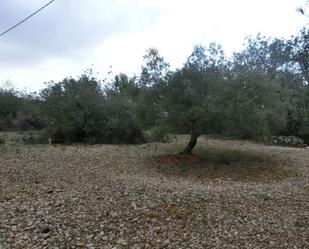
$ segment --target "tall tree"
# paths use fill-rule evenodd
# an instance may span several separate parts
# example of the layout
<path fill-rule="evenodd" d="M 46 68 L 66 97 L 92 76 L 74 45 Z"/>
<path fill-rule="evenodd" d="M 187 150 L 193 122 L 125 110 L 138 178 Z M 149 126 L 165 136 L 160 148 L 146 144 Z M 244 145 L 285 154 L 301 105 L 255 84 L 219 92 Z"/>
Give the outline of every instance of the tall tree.
<path fill-rule="evenodd" d="M 221 65 L 218 54 L 222 53 L 213 47 L 208 50 L 201 46 L 195 46 L 192 53 L 188 58 L 182 69 L 176 71 L 169 80 L 165 89 L 166 96 L 165 103 L 165 109 L 170 123 L 190 130 L 190 139 L 183 153 L 190 154 L 197 143 L 197 140 L 201 133 L 205 132 L 206 123 L 208 120 L 215 105 L 211 96 L 211 85 L 224 80 L 220 70 L 218 70 Z"/>
<path fill-rule="evenodd" d="M 146 51 L 146 53 L 143 58 L 144 60 L 144 65 L 142 65 L 140 79 L 139 81 L 141 86 L 155 86 L 165 81 L 169 74 L 170 70 L 170 66 L 159 53 L 159 51 L 155 48 L 151 48 Z"/>
<path fill-rule="evenodd" d="M 137 105 L 137 113 L 138 117 L 141 122 L 144 129 L 147 129 L 160 123 L 162 118 L 162 113 L 161 102 L 163 96 L 162 91 L 166 82 L 170 75 L 170 66 L 160 54 L 158 50 L 154 48 L 150 48 L 150 49 L 146 51 L 146 55 L 144 57 L 144 64 L 142 65 L 141 72 L 139 79 L 140 94 Z"/>

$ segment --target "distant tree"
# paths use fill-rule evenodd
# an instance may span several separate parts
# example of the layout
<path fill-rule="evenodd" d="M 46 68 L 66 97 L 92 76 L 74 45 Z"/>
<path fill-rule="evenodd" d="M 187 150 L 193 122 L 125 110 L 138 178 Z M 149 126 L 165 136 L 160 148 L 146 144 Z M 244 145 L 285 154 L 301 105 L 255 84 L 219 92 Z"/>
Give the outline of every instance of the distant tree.
<path fill-rule="evenodd" d="M 308 7 L 309 9 L 309 1 L 307 0 L 306 1 L 303 5 L 303 6 L 298 7 L 297 10 L 300 14 L 308 18 L 309 18 Z"/>
<path fill-rule="evenodd" d="M 206 49 L 202 46 L 195 46 L 192 53 L 181 68 L 172 72 L 169 65 L 154 47 L 147 50 L 139 76 L 130 77 L 122 73 L 117 75 L 102 88 L 101 82 L 94 78 L 90 69 L 77 79 L 67 78 L 56 84 L 52 82 L 39 95 L 22 93 L 9 86 L 0 87 L 0 129 L 40 129 L 47 126 L 50 135 L 60 142 L 117 143 L 135 143 L 144 141 L 143 131 L 149 141 L 166 140 L 166 134 L 171 132 L 180 133 L 190 133 L 190 139 L 183 153 L 191 153 L 197 142 L 199 136 L 204 133 L 225 135 L 243 138 L 255 138 L 271 135 L 297 135 L 308 140 L 309 130 L 307 125 L 309 105 L 309 38 L 308 28 L 304 27 L 297 36 L 289 39 L 282 39 L 269 38 L 259 35 L 247 39 L 243 50 L 227 59 L 220 45 L 213 43 Z"/>
<path fill-rule="evenodd" d="M 13 121 L 16 117 L 19 109 L 21 105 L 20 100 L 18 97 L 18 93 L 14 88 L 12 85 L 7 83 L 0 87 L 0 130 L 5 130 L 14 128 L 13 127 Z"/>
<path fill-rule="evenodd" d="M 41 117 L 41 102 L 39 98 L 34 94 L 17 91 L 9 81 L 0 87 L 0 130 L 18 130 L 41 129 L 44 127 L 44 123 Z"/>
<path fill-rule="evenodd" d="M 225 86 L 226 90 L 225 91 L 224 101 L 225 107 L 220 114 L 224 116 L 224 134 L 242 138 L 256 138 L 274 134 L 272 135 L 277 135 L 286 128 L 286 119 L 290 105 L 290 93 L 281 87 L 280 82 L 268 78 L 263 74 L 259 72 L 246 71 L 245 69 L 241 69 L 235 78 L 229 80 L 229 81 Z"/>
<path fill-rule="evenodd" d="M 109 96 L 106 101 L 106 117 L 105 117 L 107 121 L 106 126 L 102 131 L 104 134 L 104 140 L 110 143 L 117 143 L 115 144 L 123 143 L 127 143 L 134 144 L 141 143 L 145 141 L 142 129 L 137 119 L 135 109 L 135 103 L 130 101 L 126 98 L 122 96 Z"/>
<path fill-rule="evenodd" d="M 18 130 L 34 130 L 43 129 L 46 127 L 46 123 L 45 123 L 43 118 L 42 117 L 43 114 L 42 109 L 42 100 L 34 93 L 23 93 L 19 92 L 18 98 L 19 98 L 20 105 L 18 109 L 17 114 L 15 118 L 12 122 L 14 124 L 14 128 Z"/>
<path fill-rule="evenodd" d="M 149 129 L 150 127 L 158 125 L 162 119 L 162 108 L 161 104 L 163 95 L 162 94 L 162 90 L 167 81 L 170 76 L 170 70 L 169 65 L 160 54 L 158 50 L 154 48 L 150 48 L 150 49 L 146 51 L 146 55 L 144 57 L 144 64 L 142 65 L 141 72 L 139 79 L 140 94 L 137 103 L 137 115 L 144 129 Z"/>
<path fill-rule="evenodd" d="M 302 76 L 305 84 L 308 85 L 309 83 L 309 31 L 307 28 L 303 28 L 300 32 L 299 35 L 294 38 L 290 43 L 292 47 L 291 56 L 291 60 L 297 63 L 299 72 Z"/>
<path fill-rule="evenodd" d="M 138 101 L 140 94 L 140 89 L 137 83 L 136 77 L 130 77 L 122 73 L 115 76 L 113 80 L 105 90 L 106 96 L 106 105 L 107 111 L 108 127 L 113 128 L 108 130 L 108 140 L 112 141 L 113 143 L 117 143 L 125 141 L 131 143 L 139 143 L 145 141 L 142 132 L 139 121 L 137 118 L 137 109 Z"/>
<path fill-rule="evenodd" d="M 291 77 L 294 78 L 294 70 L 291 68 L 290 55 L 292 49 L 288 43 L 282 40 L 265 38 L 258 35 L 257 37 L 248 39 L 244 50 L 234 54 L 230 69 L 229 85 L 227 83 L 226 108 L 222 111 L 226 114 L 225 123 L 225 132 L 230 135 L 245 138 L 252 138 L 264 136 L 272 134 L 277 135 L 287 129 L 287 114 L 293 110 L 292 100 L 293 90 L 287 87 L 291 82 Z"/>
<path fill-rule="evenodd" d="M 125 98 L 130 98 L 131 100 L 132 101 L 138 97 L 140 91 L 138 86 L 136 77 L 130 77 L 125 74 L 121 73 L 117 75 L 116 75 L 112 81 L 109 84 L 106 89 L 106 93 L 109 95 L 116 95 L 121 96 Z"/>
<path fill-rule="evenodd" d="M 57 142 L 112 143 L 135 143 L 143 141 L 142 131 L 133 115 L 128 101 L 123 94 L 130 95 L 129 87 L 133 84 L 126 76 L 122 75 L 116 77 L 114 82 L 111 87 L 103 91 L 99 81 L 89 75 L 84 74 L 77 79 L 68 78 L 56 84 L 52 83 L 42 91 L 41 96 L 44 102 L 44 110 L 46 121 L 49 127 L 51 137 Z"/>
<path fill-rule="evenodd" d="M 155 48 L 151 48 L 146 51 L 146 53 L 143 58 L 144 58 L 144 65 L 142 65 L 140 78 L 139 81 L 140 85 L 144 87 L 151 86 L 156 86 L 165 81 L 168 76 L 170 72 L 170 66 L 159 53 L 159 51 Z"/>
<path fill-rule="evenodd" d="M 44 101 L 44 110 L 48 125 L 55 133 L 61 133 L 63 136 L 56 134 L 59 138 L 60 142 L 89 142 L 95 138 L 102 141 L 102 129 L 104 130 L 106 121 L 104 117 L 104 100 L 103 93 L 98 82 L 94 78 L 90 78 L 86 75 L 82 75 L 78 80 L 72 78 L 68 78 L 57 84 L 52 83 L 47 88 L 42 91 L 41 95 Z"/>

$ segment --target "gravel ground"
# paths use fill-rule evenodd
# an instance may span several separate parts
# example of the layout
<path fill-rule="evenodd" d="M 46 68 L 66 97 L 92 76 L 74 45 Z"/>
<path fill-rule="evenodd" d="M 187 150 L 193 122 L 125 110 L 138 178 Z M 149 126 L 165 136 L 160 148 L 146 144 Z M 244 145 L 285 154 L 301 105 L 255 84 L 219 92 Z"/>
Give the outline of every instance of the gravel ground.
<path fill-rule="evenodd" d="M 179 137 L 171 143 L 138 145 L 56 146 L 38 145 L 6 147 L 0 147 L 0 249 L 19 248 L 50 248 L 54 249 L 77 248 L 184 248 L 300 248 L 309 249 L 309 149 L 300 149 L 264 146 L 248 142 L 208 139 L 201 137 L 196 150 L 223 150 L 246 154 L 253 154 L 266 159 L 261 161 L 240 156 L 238 161 L 217 162 L 204 160 L 196 156 L 187 160 L 171 155 L 185 145 L 185 137 Z"/>

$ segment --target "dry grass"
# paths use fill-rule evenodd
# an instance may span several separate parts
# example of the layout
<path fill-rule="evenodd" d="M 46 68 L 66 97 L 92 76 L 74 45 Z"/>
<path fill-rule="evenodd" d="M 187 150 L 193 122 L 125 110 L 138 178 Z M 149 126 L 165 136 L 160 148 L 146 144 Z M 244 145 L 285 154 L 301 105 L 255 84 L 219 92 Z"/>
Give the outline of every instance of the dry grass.
<path fill-rule="evenodd" d="M 193 156 L 180 156 L 174 153 L 181 150 L 186 142 L 187 137 L 179 136 L 173 143 L 163 144 L 132 145 L 62 146 L 8 144 L 0 145 L 0 248 L 136 248 L 305 248 L 309 248 L 309 150 L 289 148 L 264 146 L 242 141 L 217 140 L 201 138 Z"/>

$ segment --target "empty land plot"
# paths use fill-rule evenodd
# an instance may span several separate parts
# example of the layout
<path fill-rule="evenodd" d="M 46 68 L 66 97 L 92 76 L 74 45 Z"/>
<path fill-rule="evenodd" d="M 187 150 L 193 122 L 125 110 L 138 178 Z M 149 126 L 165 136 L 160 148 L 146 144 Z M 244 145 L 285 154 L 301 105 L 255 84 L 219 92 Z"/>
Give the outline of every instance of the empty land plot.
<path fill-rule="evenodd" d="M 173 142 L 164 144 L 128 145 L 65 146 L 29 145 L 0 145 L 0 248 L 171 248 L 309 248 L 309 150 L 258 145 L 250 142 L 208 139 L 202 136 L 194 154 L 190 156 L 182 156 L 174 153 L 183 149 L 187 138 L 179 135 Z"/>

